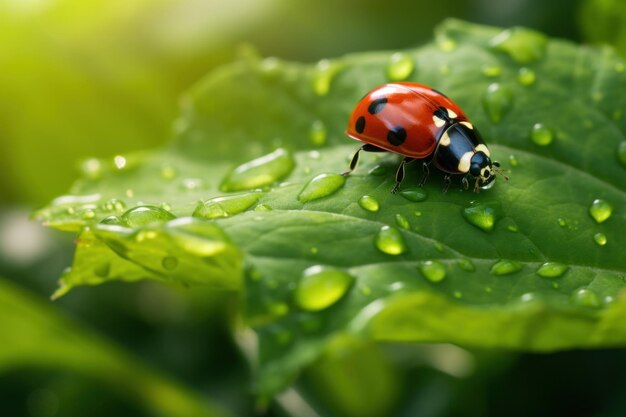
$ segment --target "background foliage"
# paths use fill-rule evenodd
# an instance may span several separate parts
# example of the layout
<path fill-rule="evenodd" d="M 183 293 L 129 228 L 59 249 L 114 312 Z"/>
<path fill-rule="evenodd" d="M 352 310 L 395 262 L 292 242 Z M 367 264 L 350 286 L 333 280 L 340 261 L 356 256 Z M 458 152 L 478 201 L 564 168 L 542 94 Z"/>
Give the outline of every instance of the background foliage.
<path fill-rule="evenodd" d="M 247 11 L 245 20 L 231 10 L 218 12 L 239 24 L 222 26 L 203 24 L 216 13 L 200 13 L 203 7 L 190 1 L 187 8 L 165 2 L 138 4 L 136 9 L 108 1 L 97 14 L 67 1 L 27 9 L 8 2 L 1 14 L 8 23 L 1 35 L 24 43 L 11 42 L 5 90 L 11 92 L 2 101 L 4 184 L 6 200 L 28 205 L 41 203 L 68 187 L 73 161 L 86 155 L 109 156 L 163 142 L 168 136 L 179 92 L 215 64 L 232 59 L 238 40 L 254 39 L 262 54 L 308 60 L 360 50 L 405 47 L 421 43 L 420 38 L 430 37 L 433 25 L 452 12 L 467 18 L 499 24 L 527 24 L 544 30 L 547 34 L 578 39 L 573 18 L 579 10 L 583 29 L 591 14 L 587 10 L 605 10 L 589 3 L 567 9 L 572 19 L 550 20 L 551 7 L 524 7 L 520 20 L 511 21 L 480 4 L 420 9 L 404 14 L 368 7 L 357 10 L 351 2 L 334 10 L 317 3 L 304 6 L 310 27 L 293 23 L 291 40 L 269 29 L 278 21 L 298 21 L 294 7 L 275 1 Z M 20 362 L 11 360 L 1 378 L 7 400 L 2 402 L 9 415 L 81 415 L 98 407 L 104 414 L 176 414 L 211 398 L 238 414 L 287 412 L 301 415 L 304 406 L 287 393 L 271 402 L 268 410 L 253 397 L 248 367 L 239 350 L 253 342 L 244 334 L 235 342 L 228 331 L 236 297 L 214 297 L 203 291 L 176 291 L 156 284 L 114 285 L 75 291 L 50 308 L 8 283 L 1 288 L 5 297 L 2 328 L 25 358 Z M 296 389 L 320 414 L 377 415 L 390 412 L 440 415 L 501 413 L 519 409 L 520 414 L 562 411 L 565 397 L 575 416 L 601 411 L 608 415 L 619 415 L 624 407 L 615 393 L 622 387 L 622 352 L 577 352 L 539 356 L 463 350 L 450 346 L 374 345 L 341 338 L 296 381 Z M 71 243 L 56 235 L 47 235 L 23 221 L 24 213 L 5 205 L 2 222 L 2 274 L 44 296 L 49 295 L 62 268 L 70 263 Z M 55 353 L 48 362 L 38 360 L 26 368 L 18 363 L 30 363 L 22 344 L 37 337 Z M 79 317 L 108 336 L 114 343 L 91 337 L 91 331 L 54 317 L 60 309 Z M 352 147 L 348 146 L 335 156 L 328 155 L 310 169 L 334 171 Z M 135 389 L 114 386 L 124 373 L 121 368 L 137 369 Z M 83 342 L 95 357 L 81 362 L 79 354 L 63 352 Z M 572 401 L 588 378 L 600 379 L 605 383 L 584 387 L 585 403 Z M 48 316 L 31 330 L 15 318 Z M 181 33 L 177 18 L 216 31 L 203 34 L 191 24 Z M 332 33 L 348 29 L 354 35 L 339 43 Z M 381 37 L 376 25 L 391 21 L 390 35 Z M 241 116 L 225 108 L 224 119 L 235 123 Z M 204 406 L 205 413 L 223 414 L 222 406 Z M 279 68 L 276 80 L 300 68 Z M 130 178 L 138 173 L 131 168 L 141 166 L 141 157 L 137 165 L 127 158 Z M 239 162 L 263 150 L 251 146 L 249 155 L 237 155 Z M 613 38 L 589 35 L 587 39 L 620 43 Z M 253 61 L 255 55 L 245 46 L 239 54 Z M 165 411 L 157 398 L 169 398 L 170 411 Z M 537 381 L 555 376 L 553 384 L 543 382 L 540 396 Z M 377 178 L 369 178 L 361 187 L 369 191 Z M 194 206 L 175 208 L 176 214 L 188 213 Z M 423 24 L 416 30 L 413 17 L 418 13 Z M 194 165 L 185 165 L 189 176 L 193 177 Z M 216 88 L 203 83 L 195 91 Z M 341 114 L 326 125 L 340 124 Z M 296 132 L 303 129 L 297 124 L 287 124 Z M 33 350 L 32 357 L 41 359 L 41 351 Z M 341 137 L 329 137 L 330 142 L 341 143 Z M 350 96 L 341 111 L 349 111 Z M 81 238 L 78 245 L 88 245 L 90 240 Z M 32 32 L 33 25 L 46 30 Z M 607 181 L 619 180 L 607 173 Z M 483 231 L 467 227 L 479 236 Z M 565 374 L 568 384 L 556 376 Z M 379 382 L 375 391 L 369 381 Z M 199 15 L 192 20 L 180 16 Z M 59 337 L 59 326 L 67 330 Z M 240 76 L 248 74 L 245 64 Z M 179 122 L 177 132 L 186 127 Z"/>

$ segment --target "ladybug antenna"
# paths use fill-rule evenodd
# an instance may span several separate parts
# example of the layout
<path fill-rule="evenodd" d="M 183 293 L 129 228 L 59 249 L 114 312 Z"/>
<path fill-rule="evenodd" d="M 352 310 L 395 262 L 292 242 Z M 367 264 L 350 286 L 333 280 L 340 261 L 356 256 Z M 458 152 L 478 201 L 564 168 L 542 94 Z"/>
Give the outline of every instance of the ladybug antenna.
<path fill-rule="evenodd" d="M 509 177 L 506 175 L 504 170 L 500 168 L 500 163 L 496 161 L 495 160 L 492 165 L 494 172 L 496 175 L 500 175 L 501 176 L 507 181 L 509 180 Z"/>

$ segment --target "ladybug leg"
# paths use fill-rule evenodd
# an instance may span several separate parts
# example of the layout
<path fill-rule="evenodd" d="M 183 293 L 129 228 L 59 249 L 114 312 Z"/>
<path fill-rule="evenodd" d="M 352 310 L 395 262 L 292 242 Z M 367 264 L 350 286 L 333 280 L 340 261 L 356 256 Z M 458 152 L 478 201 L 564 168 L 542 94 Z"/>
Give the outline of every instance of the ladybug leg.
<path fill-rule="evenodd" d="M 469 188 L 469 184 L 468 175 L 464 175 L 462 179 L 462 183 L 465 190 L 468 190 Z"/>
<path fill-rule="evenodd" d="M 414 158 L 406 157 L 404 158 L 403 158 L 397 170 L 396 175 L 396 183 L 394 187 L 393 187 L 391 191 L 392 193 L 396 193 L 398 190 L 404 178 L 405 174 L 405 165 L 415 160 Z"/>
<path fill-rule="evenodd" d="M 443 193 L 447 193 L 452 181 L 450 175 L 445 175 L 444 178 L 444 184 Z"/>
<path fill-rule="evenodd" d="M 382 149 L 370 144 L 365 144 L 358 148 L 358 149 L 355 153 L 351 161 L 349 166 L 349 170 L 341 174 L 344 176 L 346 176 L 352 173 L 356 167 L 358 163 L 359 159 L 359 154 L 361 151 L 372 152 L 386 152 L 386 150 Z"/>
<path fill-rule="evenodd" d="M 428 164 L 429 166 L 430 161 L 428 162 L 423 162 L 422 164 L 423 176 L 419 184 L 420 188 L 424 186 L 429 175 L 429 169 Z"/>

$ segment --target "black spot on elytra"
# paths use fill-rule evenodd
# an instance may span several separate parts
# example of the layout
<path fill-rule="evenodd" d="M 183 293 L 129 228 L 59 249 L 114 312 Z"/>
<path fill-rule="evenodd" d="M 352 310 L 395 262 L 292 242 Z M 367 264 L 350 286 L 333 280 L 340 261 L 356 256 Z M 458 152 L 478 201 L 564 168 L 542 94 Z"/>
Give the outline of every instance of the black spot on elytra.
<path fill-rule="evenodd" d="M 432 91 L 442 96 L 447 98 L 447 96 L 441 92 L 433 88 L 431 88 Z"/>
<path fill-rule="evenodd" d="M 368 107 L 368 112 L 371 114 L 376 114 L 380 112 L 388 102 L 387 98 L 381 98 L 373 101 L 372 101 Z"/>
<path fill-rule="evenodd" d="M 404 128 L 400 126 L 397 126 L 390 129 L 387 135 L 387 139 L 389 143 L 395 146 L 399 146 L 399 145 L 403 144 L 406 139 L 407 134 Z"/>
<path fill-rule="evenodd" d="M 365 126 L 365 117 L 361 116 L 356 120 L 355 127 L 356 132 L 360 134 L 363 133 Z"/>

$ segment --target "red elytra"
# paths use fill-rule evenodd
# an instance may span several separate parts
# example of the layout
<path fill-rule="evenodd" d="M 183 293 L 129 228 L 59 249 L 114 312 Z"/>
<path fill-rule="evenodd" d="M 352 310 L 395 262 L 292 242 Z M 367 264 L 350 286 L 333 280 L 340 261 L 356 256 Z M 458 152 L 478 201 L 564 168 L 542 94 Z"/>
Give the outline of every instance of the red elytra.
<path fill-rule="evenodd" d="M 349 137 L 401 155 L 413 158 L 425 158 L 433 153 L 437 145 L 438 138 L 444 129 L 442 125 L 437 125 L 433 119 L 433 112 L 441 107 L 451 110 L 456 114 L 456 122 L 469 121 L 467 117 L 458 105 L 441 93 L 427 86 L 415 83 L 403 82 L 383 85 L 369 92 L 355 107 L 350 118 L 346 132 Z"/>

